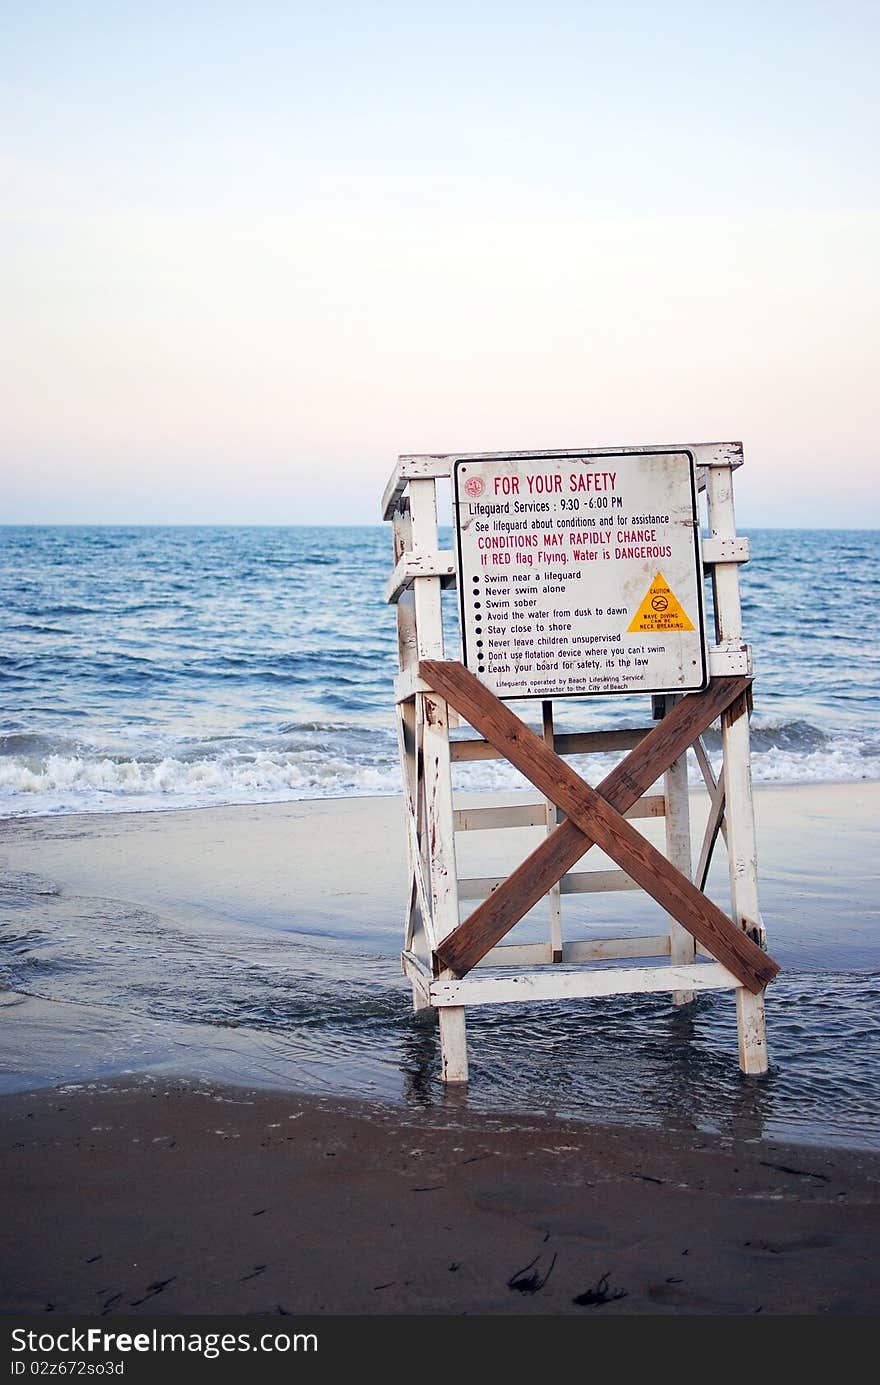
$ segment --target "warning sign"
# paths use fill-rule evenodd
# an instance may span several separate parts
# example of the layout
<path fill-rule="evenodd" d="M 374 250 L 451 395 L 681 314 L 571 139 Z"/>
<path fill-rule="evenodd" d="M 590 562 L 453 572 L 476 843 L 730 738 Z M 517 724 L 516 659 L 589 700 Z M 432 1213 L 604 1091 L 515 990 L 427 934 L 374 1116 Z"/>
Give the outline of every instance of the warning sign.
<path fill-rule="evenodd" d="M 693 631 L 695 628 L 660 571 L 658 571 L 628 628 L 628 633 L 645 632 Z"/>
<path fill-rule="evenodd" d="M 501 699 L 596 694 L 684 692 L 704 688 L 708 676 L 703 607 L 703 584 L 693 455 L 686 449 L 498 454 L 461 457 L 455 461 L 453 474 L 463 661 Z"/>

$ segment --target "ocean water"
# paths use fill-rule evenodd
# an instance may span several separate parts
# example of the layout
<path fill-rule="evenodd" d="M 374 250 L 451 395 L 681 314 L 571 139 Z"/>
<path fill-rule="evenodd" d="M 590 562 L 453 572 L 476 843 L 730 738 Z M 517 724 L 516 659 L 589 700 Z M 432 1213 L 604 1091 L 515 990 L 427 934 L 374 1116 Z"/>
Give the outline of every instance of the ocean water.
<path fill-rule="evenodd" d="M 362 898 L 341 884 L 337 910 L 306 914 L 292 889 L 289 915 L 174 917 L 124 899 L 73 896 L 37 872 L 0 871 L 0 1009 L 5 1013 L 0 1091 L 146 1070 L 431 1106 L 461 1101 L 476 1110 L 517 1110 L 880 1149 L 880 918 L 878 914 L 876 826 L 859 814 L 835 837 L 833 820 L 794 813 L 790 843 L 761 873 L 762 906 L 782 973 L 767 997 L 772 1073 L 759 1083 L 738 1073 L 733 997 L 715 992 L 676 1012 L 666 996 L 625 996 L 590 1002 L 477 1008 L 468 1014 L 472 1079 L 466 1094 L 442 1090 L 436 1027 L 412 1015 L 408 986 L 398 972 L 402 900 Z M 392 702 L 397 629 L 381 590 L 391 564 L 389 528 L 0 528 L 0 814 L 6 841 L 79 833 L 76 814 L 399 793 Z M 753 772 L 756 781 L 795 785 L 880 779 L 880 654 L 874 613 L 880 575 L 880 536 L 877 532 L 757 531 L 742 575 L 745 627 L 756 657 Z M 645 723 L 648 699 L 623 697 L 557 703 L 558 722 L 580 729 Z M 601 897 L 602 924 L 652 932 L 651 901 L 629 894 Z M 458 769 L 460 788 L 521 787 L 516 773 L 492 762 Z M 456 654 L 457 620 L 452 592 L 446 610 L 449 655 Z M 724 905 L 726 866 L 719 858 L 709 884 Z M 137 818 L 114 822 L 122 851 Z M 594 780 L 608 768 L 595 756 L 588 770 Z"/>
<path fill-rule="evenodd" d="M 404 875 L 386 864 L 404 851 L 397 804 L 387 803 L 388 849 L 370 870 L 378 886 L 364 890 L 356 851 L 335 856 L 333 882 L 322 899 L 300 885 L 304 866 L 294 823 L 269 839 L 288 843 L 276 862 L 246 864 L 236 834 L 240 809 L 219 810 L 202 829 L 199 815 L 21 818 L 0 825 L 0 1091 L 101 1083 L 107 1078 L 146 1073 L 242 1086 L 381 1100 L 409 1110 L 542 1114 L 598 1123 L 710 1132 L 721 1138 L 770 1139 L 880 1150 L 880 898 L 876 824 L 865 810 L 875 786 L 829 788 L 804 803 L 804 788 L 772 791 L 783 821 L 759 837 L 761 900 L 772 953 L 783 969 L 766 996 L 770 1073 L 749 1079 L 738 1071 L 734 993 L 710 992 L 678 1010 L 664 994 L 468 1008 L 470 1080 L 466 1090 L 442 1088 L 436 1020 L 412 1013 L 410 990 L 399 969 Z M 658 932 L 666 923 L 648 896 L 627 893 L 566 898 L 566 937 L 615 936 Z M 90 868 L 88 888 L 60 887 L 50 866 L 56 849 L 88 857 L 94 832 L 104 835 L 101 860 L 126 864 L 109 878 Z M 728 908 L 726 863 L 721 851 L 708 886 L 711 895 Z M 199 857 L 200 830 L 229 851 L 195 864 L 191 880 L 184 862 Z M 540 909 L 515 930 L 521 939 L 547 936 L 546 912 Z M 9 869 L 8 849 L 31 843 L 27 868 Z M 357 832 L 362 803 L 344 820 Z"/>
<path fill-rule="evenodd" d="M 0 528 L 0 815 L 150 809 L 400 791 L 392 711 L 396 653 L 395 615 L 381 595 L 390 567 L 390 525 L 359 528 Z M 880 586 L 880 534 L 876 531 L 752 531 L 752 561 L 741 569 L 745 629 L 756 659 L 753 774 L 756 782 L 846 781 L 880 777 L 880 642 L 876 637 L 876 594 Z M 643 723 L 646 698 L 619 697 L 558 702 L 558 722 L 581 729 Z M 461 788 L 521 787 L 517 772 L 494 761 L 456 770 Z M 456 658 L 459 648 L 455 594 L 446 596 L 447 653 Z M 528 720 L 534 704 L 514 704 Z M 599 775 L 609 766 L 592 761 Z"/>

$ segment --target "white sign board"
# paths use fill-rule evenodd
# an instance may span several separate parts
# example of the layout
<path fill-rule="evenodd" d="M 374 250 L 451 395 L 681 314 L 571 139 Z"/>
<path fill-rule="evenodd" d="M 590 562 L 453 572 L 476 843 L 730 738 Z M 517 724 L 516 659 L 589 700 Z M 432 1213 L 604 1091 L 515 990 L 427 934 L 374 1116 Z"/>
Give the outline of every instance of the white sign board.
<path fill-rule="evenodd" d="M 683 692 L 706 687 L 707 671 L 700 550 L 693 456 L 685 451 L 660 453 L 472 458 L 454 464 L 454 496 L 464 663 L 500 698 L 644 692 Z"/>

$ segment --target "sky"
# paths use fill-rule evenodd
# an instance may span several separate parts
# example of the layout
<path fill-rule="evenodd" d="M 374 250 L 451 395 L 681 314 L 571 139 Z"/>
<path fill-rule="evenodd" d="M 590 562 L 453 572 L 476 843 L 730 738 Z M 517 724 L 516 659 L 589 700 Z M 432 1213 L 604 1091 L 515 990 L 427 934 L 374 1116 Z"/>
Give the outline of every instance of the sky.
<path fill-rule="evenodd" d="M 880 527 L 880 470 L 875 422 L 880 311 L 878 137 L 880 7 L 873 3 L 558 3 L 338 3 L 0 0 L 0 520 L 10 523 L 372 523 L 397 454 L 743 440 L 746 461 L 735 482 L 742 527 Z"/>

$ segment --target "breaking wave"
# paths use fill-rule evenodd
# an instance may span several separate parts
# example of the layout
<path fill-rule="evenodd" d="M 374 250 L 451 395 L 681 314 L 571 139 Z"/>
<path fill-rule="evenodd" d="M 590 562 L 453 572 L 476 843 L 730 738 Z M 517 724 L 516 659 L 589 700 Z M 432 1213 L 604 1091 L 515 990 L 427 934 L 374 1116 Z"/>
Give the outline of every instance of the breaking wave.
<path fill-rule="evenodd" d="M 19 733 L 0 737 L 0 813 L 12 816 L 89 811 L 132 811 L 399 793 L 400 783 L 396 739 L 388 727 L 367 732 L 343 725 L 298 723 L 286 725 L 263 744 L 228 736 L 143 748 L 135 752 L 79 743 L 64 737 Z M 754 728 L 752 770 L 755 783 L 841 782 L 880 778 L 880 742 L 829 736 L 806 722 Z M 476 791 L 522 789 L 528 784 L 510 765 L 497 760 L 455 765 L 454 782 L 458 789 Z M 614 756 L 573 757 L 572 764 L 593 783 L 598 782 L 615 764 Z M 716 770 L 720 767 L 720 737 L 709 733 L 707 747 Z M 693 784 L 702 782 L 696 764 L 689 766 Z"/>

